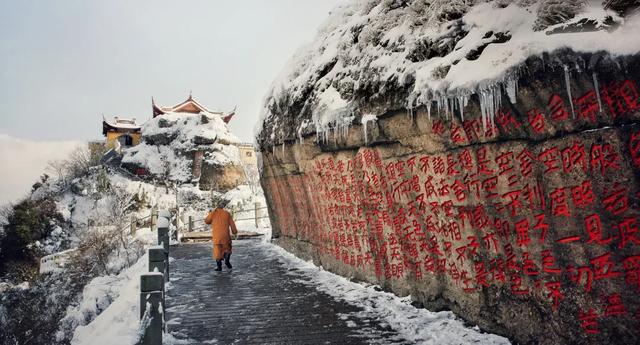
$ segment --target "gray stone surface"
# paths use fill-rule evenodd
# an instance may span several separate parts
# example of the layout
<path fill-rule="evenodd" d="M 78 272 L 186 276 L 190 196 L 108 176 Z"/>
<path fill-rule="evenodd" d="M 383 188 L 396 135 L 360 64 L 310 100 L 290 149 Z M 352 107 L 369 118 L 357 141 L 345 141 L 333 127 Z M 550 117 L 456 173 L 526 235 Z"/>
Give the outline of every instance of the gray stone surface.
<path fill-rule="evenodd" d="M 400 296 L 410 296 L 431 310 L 447 309 L 487 331 L 508 337 L 522 344 L 638 344 L 640 315 L 640 229 L 640 58 L 636 56 L 618 60 L 603 54 L 577 54 L 570 51 L 559 51 L 550 56 L 529 59 L 523 66 L 515 104 L 502 92 L 502 102 L 493 125 L 482 124 L 481 105 L 476 95 L 471 97 L 462 117 L 457 109 L 450 114 L 432 104 L 431 111 L 422 107 L 374 112 L 378 121 L 330 132 L 327 140 L 314 141 L 313 133 L 303 134 L 304 141 L 289 139 L 262 148 L 263 172 L 260 179 L 268 202 L 274 237 L 279 245 L 298 256 L 312 260 L 331 272 L 382 286 Z M 361 113 L 376 107 L 375 101 L 363 99 Z M 586 66 L 565 71 L 563 66 Z"/>
<path fill-rule="evenodd" d="M 168 288 L 166 320 L 169 333 L 177 339 L 187 340 L 192 344 L 212 343 L 225 344 L 383 344 L 405 343 L 394 331 L 382 326 L 379 320 L 360 320 L 350 317 L 349 321 L 341 319 L 338 315 L 358 312 L 358 308 L 337 301 L 332 297 L 300 282 L 307 278 L 290 270 L 265 250 L 265 246 L 256 240 L 234 241 L 234 252 L 231 259 L 234 266 L 233 271 L 214 272 L 215 263 L 211 258 L 211 244 L 186 244 L 171 248 L 173 274 Z"/>

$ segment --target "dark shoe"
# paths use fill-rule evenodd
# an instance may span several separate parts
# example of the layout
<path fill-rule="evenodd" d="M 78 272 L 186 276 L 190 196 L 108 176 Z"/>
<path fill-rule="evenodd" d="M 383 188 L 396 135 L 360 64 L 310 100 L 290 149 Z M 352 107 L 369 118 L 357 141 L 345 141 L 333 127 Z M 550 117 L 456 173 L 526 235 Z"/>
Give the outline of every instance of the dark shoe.
<path fill-rule="evenodd" d="M 215 270 L 216 271 L 222 271 L 222 262 L 223 261 L 220 260 L 216 261 L 217 267 Z"/>
<path fill-rule="evenodd" d="M 231 253 L 225 253 L 224 256 L 225 264 L 228 269 L 232 269 L 232 265 L 230 263 L 230 257 Z"/>

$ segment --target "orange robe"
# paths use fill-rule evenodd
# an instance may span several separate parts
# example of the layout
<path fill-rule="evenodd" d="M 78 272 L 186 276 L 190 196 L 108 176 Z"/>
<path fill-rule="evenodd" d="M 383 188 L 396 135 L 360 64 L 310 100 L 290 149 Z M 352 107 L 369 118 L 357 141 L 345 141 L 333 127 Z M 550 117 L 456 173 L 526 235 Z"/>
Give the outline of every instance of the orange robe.
<path fill-rule="evenodd" d="M 229 232 L 229 228 L 233 234 L 237 234 L 237 229 L 231 215 L 226 211 L 220 208 L 217 208 L 209 213 L 204 222 L 211 225 L 213 248 L 213 256 L 216 261 L 222 260 L 224 253 L 231 253 L 231 237 Z"/>

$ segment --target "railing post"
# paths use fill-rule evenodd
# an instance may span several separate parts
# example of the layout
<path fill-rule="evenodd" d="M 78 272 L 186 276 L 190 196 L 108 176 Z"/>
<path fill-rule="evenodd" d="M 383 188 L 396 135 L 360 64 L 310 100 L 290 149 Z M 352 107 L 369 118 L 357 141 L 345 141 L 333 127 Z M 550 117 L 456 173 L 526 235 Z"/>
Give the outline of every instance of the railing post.
<path fill-rule="evenodd" d="M 165 268 L 166 263 L 165 248 L 159 245 L 157 246 L 153 246 L 149 248 L 149 253 L 148 257 L 149 261 L 149 266 L 148 268 L 149 272 L 159 272 L 164 274 L 166 267 Z"/>
<path fill-rule="evenodd" d="M 163 315 L 160 310 L 164 309 L 162 301 L 163 295 L 163 284 L 162 273 L 157 272 L 141 274 L 140 289 L 140 318 L 143 323 L 144 328 L 140 344 L 145 345 L 162 345 L 163 320 Z"/>
<path fill-rule="evenodd" d="M 152 273 L 155 272 L 161 273 L 165 276 L 167 276 L 168 261 L 166 259 L 165 251 L 164 247 L 159 245 L 150 247 L 148 251 L 148 261 L 149 259 L 148 271 Z M 163 297 L 162 299 L 164 304 L 164 283 L 166 279 L 163 279 L 162 289 L 163 293 Z"/>
<path fill-rule="evenodd" d="M 151 220 L 151 231 L 155 231 L 156 230 L 158 215 L 158 211 L 156 207 L 154 207 L 153 209 L 152 207 Z"/>
<path fill-rule="evenodd" d="M 188 221 L 188 230 L 189 232 L 193 232 L 194 224 L 193 220 L 193 216 L 190 215 Z"/>
<path fill-rule="evenodd" d="M 158 219 L 158 236 L 157 241 L 159 246 L 163 247 L 166 264 L 164 268 L 165 277 L 165 281 L 169 282 L 169 246 L 170 242 L 169 235 L 169 219 L 162 217 Z"/>
<path fill-rule="evenodd" d="M 260 204 L 257 202 L 255 202 L 254 205 L 254 214 L 256 230 L 258 227 L 258 209 Z"/>

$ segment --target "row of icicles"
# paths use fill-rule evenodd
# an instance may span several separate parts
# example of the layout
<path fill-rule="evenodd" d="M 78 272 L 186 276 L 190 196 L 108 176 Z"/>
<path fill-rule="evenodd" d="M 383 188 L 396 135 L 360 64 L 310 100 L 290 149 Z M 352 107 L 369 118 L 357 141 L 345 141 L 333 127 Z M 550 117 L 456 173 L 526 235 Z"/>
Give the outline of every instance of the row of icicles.
<path fill-rule="evenodd" d="M 502 106 L 502 95 L 506 94 L 512 104 L 517 104 L 518 84 L 518 77 L 512 77 L 503 81 L 480 88 L 475 92 L 478 96 L 480 104 L 481 118 L 484 132 L 489 127 L 495 126 L 495 115 Z M 446 119 L 451 119 L 456 111 L 460 115 L 460 120 L 464 122 L 464 108 L 467 106 L 472 92 L 461 92 L 456 95 L 443 95 L 417 104 L 426 106 L 429 121 L 431 121 L 432 113 L 432 104 L 435 103 L 438 117 L 444 114 Z M 333 127 L 327 126 L 322 130 L 316 129 L 316 143 L 322 143 L 327 144 L 332 137 L 335 143 L 339 139 L 346 139 L 350 130 L 351 122 Z M 569 100 L 572 116 L 575 120 L 575 112 L 570 83 L 570 71 L 568 66 L 564 66 L 564 74 L 566 93 Z M 364 114 L 361 119 L 365 144 L 369 144 L 368 129 L 370 123 L 377 121 L 377 116 L 372 114 Z M 599 89 L 599 83 L 597 73 L 593 72 L 592 77 L 600 112 L 604 112 Z M 297 131 L 299 144 L 304 143 L 302 131 L 309 124 L 306 119 Z M 413 118 L 415 105 L 407 105 L 409 117 Z M 282 155 L 285 151 L 285 143 L 283 139 L 282 146 Z M 274 156 L 276 152 L 275 144 L 272 148 Z"/>

